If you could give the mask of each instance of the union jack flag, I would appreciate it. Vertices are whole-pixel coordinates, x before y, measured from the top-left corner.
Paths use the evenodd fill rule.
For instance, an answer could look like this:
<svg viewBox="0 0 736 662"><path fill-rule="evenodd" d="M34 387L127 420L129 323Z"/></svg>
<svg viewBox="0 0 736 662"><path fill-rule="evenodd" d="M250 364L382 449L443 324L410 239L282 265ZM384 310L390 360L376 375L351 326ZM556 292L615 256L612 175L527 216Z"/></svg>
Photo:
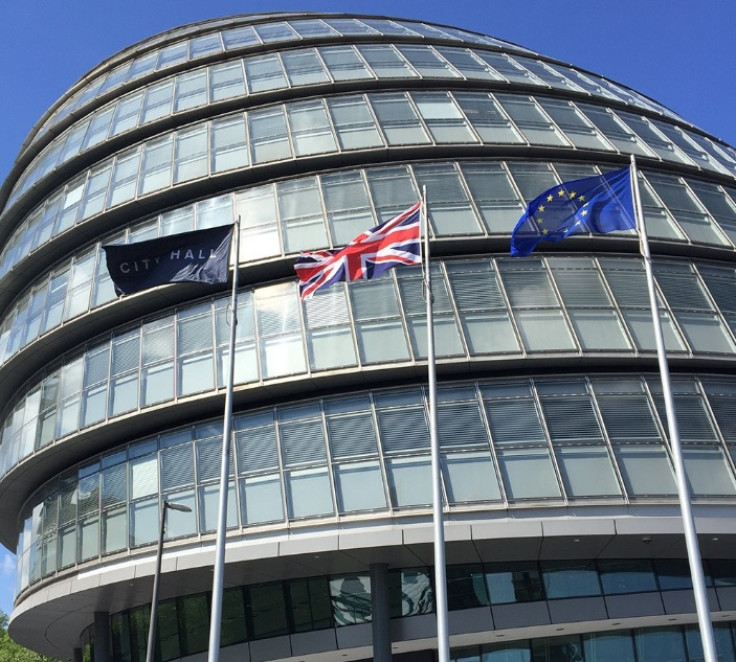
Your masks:
<svg viewBox="0 0 736 662"><path fill-rule="evenodd" d="M420 240L420 202L395 217L359 235L344 248L339 250L324 250L301 253L294 266L299 281L300 293L303 300L310 298L316 291L329 287L339 281L367 280L378 277L389 269L402 265L415 265L421 263Z"/></svg>

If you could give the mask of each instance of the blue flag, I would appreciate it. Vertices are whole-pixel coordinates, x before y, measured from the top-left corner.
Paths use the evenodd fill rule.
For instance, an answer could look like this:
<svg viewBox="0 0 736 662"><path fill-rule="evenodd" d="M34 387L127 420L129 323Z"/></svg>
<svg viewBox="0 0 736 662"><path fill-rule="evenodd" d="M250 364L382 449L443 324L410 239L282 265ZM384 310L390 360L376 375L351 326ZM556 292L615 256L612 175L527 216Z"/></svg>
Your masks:
<svg viewBox="0 0 736 662"><path fill-rule="evenodd" d="M595 233L599 234L619 230L635 229L636 225L634 212L629 167L603 175L563 183L546 191L529 203L525 212L516 224L511 237L511 256L528 256L541 241L558 242L572 234Z"/></svg>
<svg viewBox="0 0 736 662"><path fill-rule="evenodd" d="M227 282L230 249L233 226L229 225L183 233L135 243L103 246L106 256L108 271L118 295L130 294L162 284L178 282L196 282L210 284Z"/></svg>

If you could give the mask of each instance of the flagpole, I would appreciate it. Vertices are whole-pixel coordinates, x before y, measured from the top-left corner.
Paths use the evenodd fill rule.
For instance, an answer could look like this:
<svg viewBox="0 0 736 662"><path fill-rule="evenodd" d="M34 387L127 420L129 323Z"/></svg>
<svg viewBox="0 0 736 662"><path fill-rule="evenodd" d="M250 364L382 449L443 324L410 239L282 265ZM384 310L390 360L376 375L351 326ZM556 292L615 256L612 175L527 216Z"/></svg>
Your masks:
<svg viewBox="0 0 736 662"><path fill-rule="evenodd" d="M234 262L230 311L229 360L223 427L223 435L220 478L219 506L211 608L208 662L217 662L219 658L221 625L226 533L227 529L227 509L230 453L231 449L232 409L235 357L235 341L236 337L240 231L240 216L238 216L234 229Z"/></svg>
<svg viewBox="0 0 736 662"><path fill-rule="evenodd" d="M655 290L653 273L640 193L635 155L631 154L631 178L635 209L636 223L639 231L640 247L645 267L656 344L672 454L675 467L679 499L694 593L705 662L717 662L712 624L704 578L703 569L692 511L673 398L670 385L669 371L661 323Z"/></svg>
<svg viewBox="0 0 736 662"><path fill-rule="evenodd" d="M449 662L448 615L446 589L446 570L442 496L440 458L437 428L436 383L433 313L433 298L431 286L428 213L427 207L426 186L422 187L422 226L424 234L424 253L423 266L426 304L428 380L429 404L429 420L433 505L434 554L435 603L437 623L438 662Z"/></svg>

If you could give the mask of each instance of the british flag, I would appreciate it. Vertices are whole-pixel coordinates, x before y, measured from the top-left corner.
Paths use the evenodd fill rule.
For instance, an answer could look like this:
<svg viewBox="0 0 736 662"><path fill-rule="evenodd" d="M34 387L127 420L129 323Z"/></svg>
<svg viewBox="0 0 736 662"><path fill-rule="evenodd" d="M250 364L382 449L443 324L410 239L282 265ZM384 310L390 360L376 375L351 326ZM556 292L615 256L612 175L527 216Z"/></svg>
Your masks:
<svg viewBox="0 0 736 662"><path fill-rule="evenodd" d="M344 248L339 250L324 250L301 253L294 266L299 281L300 293L303 300L311 297L318 290L329 287L339 281L367 280L378 277L389 269L402 265L415 265L421 263L420 239L420 202L395 217L359 235Z"/></svg>

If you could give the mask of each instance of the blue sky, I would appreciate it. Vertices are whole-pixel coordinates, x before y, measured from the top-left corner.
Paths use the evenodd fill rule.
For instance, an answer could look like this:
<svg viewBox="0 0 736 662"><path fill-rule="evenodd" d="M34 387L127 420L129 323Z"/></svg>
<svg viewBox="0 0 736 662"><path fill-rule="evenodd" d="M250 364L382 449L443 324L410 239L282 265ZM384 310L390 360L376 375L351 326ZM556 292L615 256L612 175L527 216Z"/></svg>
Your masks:
<svg viewBox="0 0 736 662"><path fill-rule="evenodd" d="M50 105L89 70L119 50L169 28L206 19L238 14L286 11L360 12L371 14L421 19L480 31L604 75L656 99L715 136L736 146L736 88L733 71L736 64L736 2L732 0L615 0L405 0L400 3L375 0L359 5L349 0L126 0L122 2L79 0L4 0L0 18L0 180L7 175L26 135ZM0 548L0 610L11 612L15 557Z"/></svg>

